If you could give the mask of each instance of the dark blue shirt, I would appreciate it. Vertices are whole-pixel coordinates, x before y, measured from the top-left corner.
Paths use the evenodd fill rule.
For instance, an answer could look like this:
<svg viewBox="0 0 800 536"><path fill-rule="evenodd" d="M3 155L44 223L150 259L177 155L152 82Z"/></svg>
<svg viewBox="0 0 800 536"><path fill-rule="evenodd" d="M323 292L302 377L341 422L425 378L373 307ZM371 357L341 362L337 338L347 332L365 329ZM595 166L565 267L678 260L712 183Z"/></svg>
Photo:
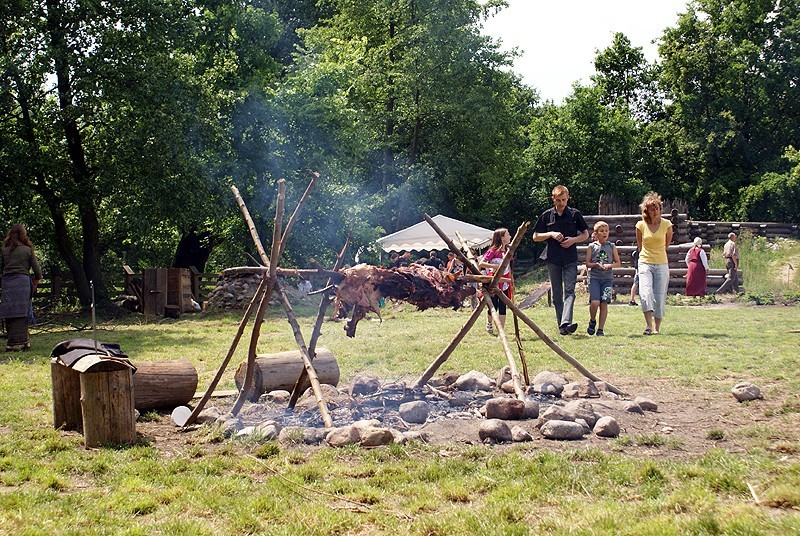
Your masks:
<svg viewBox="0 0 800 536"><path fill-rule="evenodd" d="M577 210L567 206L559 217L554 207L547 210L539 217L534 228L534 232L543 233L555 231L560 233L565 237L577 237L584 231L588 231L588 227L581 213ZM561 266L577 262L577 246L574 244L568 248L562 248L559 242L552 238L548 238L545 242L547 246L540 257L547 262Z"/></svg>

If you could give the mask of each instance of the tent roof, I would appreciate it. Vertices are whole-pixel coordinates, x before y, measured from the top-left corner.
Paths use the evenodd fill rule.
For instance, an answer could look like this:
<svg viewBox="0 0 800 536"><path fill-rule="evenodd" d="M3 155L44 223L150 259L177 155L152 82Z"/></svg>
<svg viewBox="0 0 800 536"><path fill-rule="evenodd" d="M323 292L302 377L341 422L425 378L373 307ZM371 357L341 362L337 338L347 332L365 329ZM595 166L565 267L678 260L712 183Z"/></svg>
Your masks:
<svg viewBox="0 0 800 536"><path fill-rule="evenodd" d="M449 249L447 245L425 220L419 223L376 240L384 251L417 250L444 250ZM456 230L462 235L470 248L483 248L491 243L493 231L478 226L441 215L436 215L432 219L439 227L457 246L461 245L455 233Z"/></svg>

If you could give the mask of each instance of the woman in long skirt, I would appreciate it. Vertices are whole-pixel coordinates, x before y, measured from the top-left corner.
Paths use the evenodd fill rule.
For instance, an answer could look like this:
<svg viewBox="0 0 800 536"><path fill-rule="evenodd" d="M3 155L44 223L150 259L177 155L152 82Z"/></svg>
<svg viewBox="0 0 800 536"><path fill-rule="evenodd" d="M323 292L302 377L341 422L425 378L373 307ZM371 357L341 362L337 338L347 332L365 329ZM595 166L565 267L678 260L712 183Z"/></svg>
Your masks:
<svg viewBox="0 0 800 536"><path fill-rule="evenodd" d="M686 296L705 296L707 275L709 268L705 251L702 248L702 240L699 236L694 239L693 247L687 253L685 259L688 268L687 272L686 287L685 292Z"/></svg>
<svg viewBox="0 0 800 536"><path fill-rule="evenodd" d="M2 294L0 298L0 318L5 319L7 333L8 337L6 347L6 351L24 350L30 348L30 342L28 324L32 296L38 283L42 276L41 269L35 255L35 249L28 237L25 228L20 224L14 224L9 230L0 249L0 273L2 273Z"/></svg>

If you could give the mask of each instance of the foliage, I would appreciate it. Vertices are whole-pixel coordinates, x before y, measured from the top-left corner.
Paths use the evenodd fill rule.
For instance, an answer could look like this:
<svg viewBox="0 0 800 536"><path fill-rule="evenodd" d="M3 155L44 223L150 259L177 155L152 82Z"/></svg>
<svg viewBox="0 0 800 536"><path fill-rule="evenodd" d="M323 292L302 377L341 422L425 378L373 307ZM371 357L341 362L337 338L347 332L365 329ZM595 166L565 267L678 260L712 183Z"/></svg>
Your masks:
<svg viewBox="0 0 800 536"><path fill-rule="evenodd" d="M793 147L788 147L784 157L795 166L786 173L769 172L764 174L759 182L746 187L742 190L739 202L739 214L742 219L754 221L771 221L800 223L800 152Z"/></svg>

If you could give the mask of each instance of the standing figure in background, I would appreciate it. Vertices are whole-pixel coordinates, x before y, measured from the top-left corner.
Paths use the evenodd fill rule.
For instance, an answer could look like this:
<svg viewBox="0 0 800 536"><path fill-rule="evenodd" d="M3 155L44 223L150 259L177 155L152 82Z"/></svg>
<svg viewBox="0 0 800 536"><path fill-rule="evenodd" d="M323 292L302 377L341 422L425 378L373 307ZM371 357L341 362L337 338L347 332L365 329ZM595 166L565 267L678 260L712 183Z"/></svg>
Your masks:
<svg viewBox="0 0 800 536"><path fill-rule="evenodd" d="M575 297L575 287L577 279L577 243L584 242L589 236L588 227L581 213L577 210L567 206L569 198L569 191L564 185L558 185L552 191L553 207L542 213L534 227L533 240L537 242L546 241L546 247L541 257L546 262L559 332L562 336L576 332L578 325L572 322Z"/></svg>
<svg viewBox="0 0 800 536"><path fill-rule="evenodd" d="M446 265L445 271L450 274L461 276L464 272L464 266L455 253L451 251L448 254L448 261Z"/></svg>
<svg viewBox="0 0 800 536"><path fill-rule="evenodd" d="M716 294L733 292L738 293L740 290L737 279L737 275L739 264L739 257L738 248L736 244L737 235L731 231L728 236L728 240L724 246L723 251L723 256L725 259L725 267L727 271L724 283L716 290Z"/></svg>
<svg viewBox="0 0 800 536"><path fill-rule="evenodd" d="M647 335L658 334L665 314L665 305L669 282L669 270L667 248L672 241L673 233L672 223L668 220L661 217L662 209L662 203L660 195L654 192L649 192L644 198L640 206L642 218L636 225L637 247L640 253L638 267L640 288L639 292L642 310L645 318L646 324L643 334Z"/></svg>
<svg viewBox="0 0 800 536"><path fill-rule="evenodd" d="M604 328L608 313L608 304L612 301L613 285L613 268L619 268L621 264L617 248L612 242L608 241L609 233L609 225L603 221L597 221L594 226L594 232L595 240L587 247L585 263L589 271L590 321L587 330L588 335L604 336ZM595 320L599 309L599 323Z"/></svg>
<svg viewBox="0 0 800 536"><path fill-rule="evenodd" d="M487 270L487 275L493 276L496 268L502 261L508 250L508 246L511 241L511 236L509 232L506 228L499 228L494 231L491 245L481 258L479 264L479 268ZM511 274L511 264L509 263L506 267L498 283L498 288L505 293L509 299L513 299L513 294ZM499 329L504 330L507 309L506 305L498 296L492 295L491 297L492 303L497 311L499 316L500 324ZM494 334L491 314L489 311L487 321L487 333Z"/></svg>
<svg viewBox="0 0 800 536"><path fill-rule="evenodd" d="M436 251L430 251L429 258L425 261L425 265L434 267L440 270L444 269L444 265L437 255Z"/></svg>
<svg viewBox="0 0 800 536"><path fill-rule="evenodd" d="M690 248L685 257L685 262L688 268L687 273L685 296L705 296L707 275L709 268L706 254L702 247L702 238L696 237L693 242L693 246Z"/></svg>
<svg viewBox="0 0 800 536"><path fill-rule="evenodd" d="M20 224L13 224L4 239L0 255L0 272L2 276L2 298L0 302L0 318L5 318L8 337L6 351L26 350L30 348L29 327L29 315L32 297L42 276L41 268L35 255L35 249L28 237L25 228Z"/></svg>

